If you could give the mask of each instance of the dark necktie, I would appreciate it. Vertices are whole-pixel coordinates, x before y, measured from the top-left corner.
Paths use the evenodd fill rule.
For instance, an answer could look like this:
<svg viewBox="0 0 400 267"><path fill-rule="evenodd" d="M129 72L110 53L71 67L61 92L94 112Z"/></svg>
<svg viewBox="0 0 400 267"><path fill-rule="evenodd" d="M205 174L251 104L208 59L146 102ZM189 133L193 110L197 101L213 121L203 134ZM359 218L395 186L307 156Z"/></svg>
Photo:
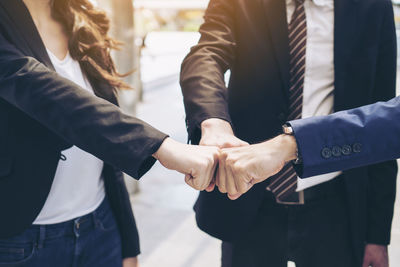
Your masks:
<svg viewBox="0 0 400 267"><path fill-rule="evenodd" d="M288 120L293 120L301 118L302 113L303 97L304 79L306 63L306 51L307 31L306 16L304 6L304 0L295 0L296 6L289 27L289 40L290 62L290 79L289 102L289 113ZM283 204L304 204L303 192L296 192L297 186L297 175L290 162L279 173L270 179L271 180L270 185L266 188L274 194L277 202Z"/></svg>

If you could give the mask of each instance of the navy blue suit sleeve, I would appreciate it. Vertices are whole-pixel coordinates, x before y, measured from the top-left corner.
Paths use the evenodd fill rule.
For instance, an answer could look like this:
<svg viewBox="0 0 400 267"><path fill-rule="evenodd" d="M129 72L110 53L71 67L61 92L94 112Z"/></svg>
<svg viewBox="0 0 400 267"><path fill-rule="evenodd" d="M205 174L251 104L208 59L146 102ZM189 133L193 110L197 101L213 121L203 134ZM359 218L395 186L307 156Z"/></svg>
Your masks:
<svg viewBox="0 0 400 267"><path fill-rule="evenodd" d="M400 158L400 96L387 102L382 102L346 111L338 112L332 115L309 118L288 122L293 128L299 151L303 161L301 165L295 166L299 176L305 178L330 172L349 169L368 165L393 159ZM325 149L330 149L334 146L338 146L343 147L347 145L351 147L351 151L349 155L343 155L339 157L328 157L329 153L324 153Z"/></svg>

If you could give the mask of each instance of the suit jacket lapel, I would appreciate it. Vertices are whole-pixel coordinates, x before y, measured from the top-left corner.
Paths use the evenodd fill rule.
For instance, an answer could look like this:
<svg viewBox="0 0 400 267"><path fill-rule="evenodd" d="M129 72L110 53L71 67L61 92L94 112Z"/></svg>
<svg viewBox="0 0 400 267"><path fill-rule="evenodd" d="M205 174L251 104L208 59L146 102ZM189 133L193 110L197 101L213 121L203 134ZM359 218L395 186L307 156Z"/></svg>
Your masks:
<svg viewBox="0 0 400 267"><path fill-rule="evenodd" d="M335 111L347 109L346 102L350 100L346 96L346 90L345 81L347 65L351 58L351 54L354 48L353 41L356 39L358 26L357 23L358 17L357 6L358 0L335 0L335 13L334 36L334 46L335 92Z"/></svg>
<svg viewBox="0 0 400 267"><path fill-rule="evenodd" d="M267 26L269 30L271 36L275 51L276 58L279 64L280 71L284 86L284 92L288 97L290 75L289 70L289 54L288 31L288 27L286 15L286 4L285 0L261 0L265 10L267 21Z"/></svg>
<svg viewBox="0 0 400 267"><path fill-rule="evenodd" d="M23 40L24 44L13 44L17 47L45 64L48 68L54 69L41 38L36 28L32 18L27 8L22 0L2 0L0 2L3 7L9 16L10 19L15 26L15 31L12 33L19 35L21 40Z"/></svg>
<svg viewBox="0 0 400 267"><path fill-rule="evenodd" d="M12 27L10 35L18 35L18 38L15 37L18 41L14 43L15 46L28 56L32 56L44 64L50 69L55 70L53 65L49 57L44 44L29 12L22 0L1 0L0 4L4 9L15 27ZM114 90L109 85L102 83L87 75L88 79L91 84L96 95L118 106L118 101ZM85 63L80 65L84 67Z"/></svg>

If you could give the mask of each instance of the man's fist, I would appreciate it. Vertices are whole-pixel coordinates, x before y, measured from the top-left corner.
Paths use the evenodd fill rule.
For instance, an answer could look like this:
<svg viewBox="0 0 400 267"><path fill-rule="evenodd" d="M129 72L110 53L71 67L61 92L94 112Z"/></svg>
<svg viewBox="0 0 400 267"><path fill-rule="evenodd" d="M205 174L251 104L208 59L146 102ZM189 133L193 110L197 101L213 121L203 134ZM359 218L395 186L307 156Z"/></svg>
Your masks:
<svg viewBox="0 0 400 267"><path fill-rule="evenodd" d="M204 146L215 146L221 149L226 148L231 148L235 147L248 146L249 144L241 140L234 135L231 125L226 121L219 119L212 118L214 119L209 119L204 121L201 125L202 136L199 145ZM212 182L206 190L206 191L210 192L214 190L215 186L215 179ZM219 168L218 173L225 171Z"/></svg>
<svg viewBox="0 0 400 267"><path fill-rule="evenodd" d="M219 169L217 177L217 185L221 193L228 193L228 197L233 200L238 198L252 188L253 185L263 181L279 172L287 162L296 158L296 142L292 136L281 135L271 140L259 144L235 148L231 148L223 149L219 159Z"/></svg>

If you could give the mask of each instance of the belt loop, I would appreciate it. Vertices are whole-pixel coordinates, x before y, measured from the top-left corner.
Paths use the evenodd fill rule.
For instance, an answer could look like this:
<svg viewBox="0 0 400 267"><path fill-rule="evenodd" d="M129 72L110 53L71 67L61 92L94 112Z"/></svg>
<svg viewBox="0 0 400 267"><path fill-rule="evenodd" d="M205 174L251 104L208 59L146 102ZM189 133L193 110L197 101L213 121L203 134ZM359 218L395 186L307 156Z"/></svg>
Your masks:
<svg viewBox="0 0 400 267"><path fill-rule="evenodd" d="M40 225L39 230L39 238L38 243L37 245L38 249L42 249L43 247L43 245L45 240L46 234L46 226L44 225Z"/></svg>

